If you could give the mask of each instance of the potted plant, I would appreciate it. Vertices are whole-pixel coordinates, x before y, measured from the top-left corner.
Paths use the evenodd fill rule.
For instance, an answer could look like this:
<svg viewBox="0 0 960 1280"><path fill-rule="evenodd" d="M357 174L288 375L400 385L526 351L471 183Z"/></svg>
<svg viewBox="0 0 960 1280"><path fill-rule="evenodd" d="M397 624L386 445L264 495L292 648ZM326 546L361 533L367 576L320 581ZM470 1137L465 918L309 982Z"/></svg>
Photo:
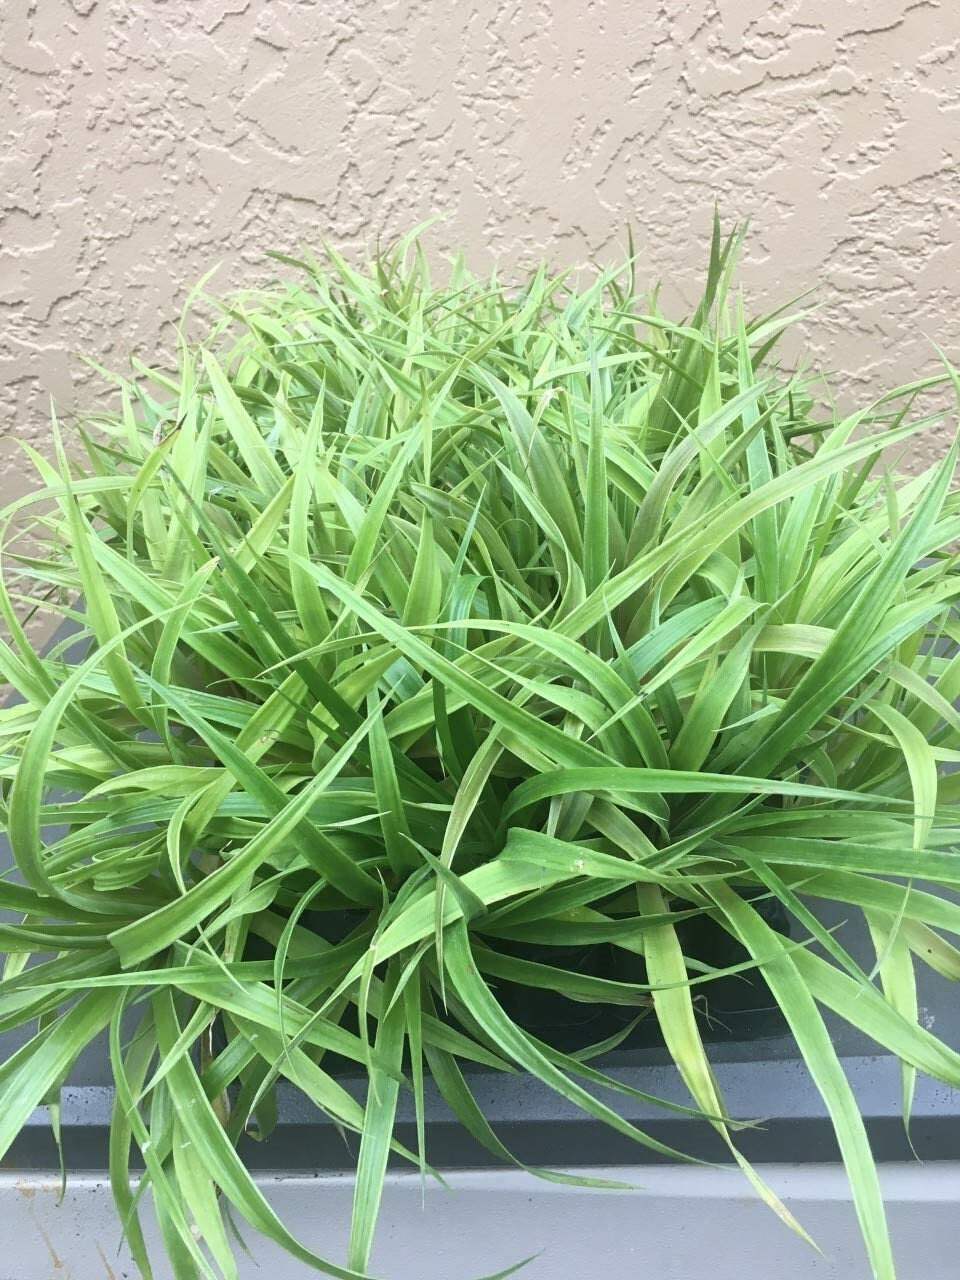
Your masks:
<svg viewBox="0 0 960 1280"><path fill-rule="evenodd" d="M845 418L824 411L809 380L774 364L775 344L793 317L784 310L749 319L727 288L738 240L715 233L705 290L694 316L675 324L638 293L631 262L579 288L541 268L517 290L470 275L460 262L436 285L414 237L358 271L331 249L324 263L292 261L294 281L230 298L199 346L180 331L175 365L115 378L116 407L88 414L54 467L29 447L41 487L3 513L4 558L27 588L0 594L9 640L0 646L0 670L22 699L3 710L3 817L17 871L0 881L6 971L0 990L0 1026L36 1031L0 1066L0 1151L7 1151L37 1105L53 1103L85 1046L106 1040L114 1088L109 1177L134 1261L150 1274L130 1172L140 1159L175 1276L233 1274L230 1211L314 1269L335 1276L366 1275L387 1161L397 1157L431 1177L424 1099L434 1088L480 1144L511 1158L475 1101L470 1069L526 1074L645 1152L689 1158L624 1116L609 1099L638 1093L603 1064L616 1047L660 1040L690 1094L665 1110L699 1118L789 1227L804 1231L739 1149L756 1116L730 1113L708 1057L712 1017L768 1007L794 1039L833 1122L875 1276L895 1273L868 1134L824 1015L837 1015L901 1060L903 1117L909 1121L917 1071L956 1086L960 1056L921 1023L914 979L918 964L957 977L956 808L960 681L955 446L923 476L897 476L888 458L931 422L912 411L918 392L956 379L952 367ZM318 1257L282 1225L237 1152L245 1133L271 1130L278 1082L288 1082L343 1131L360 1135L347 1260ZM831 901L866 920L874 955L858 959L817 910ZM23 625L23 604L73 624L73 636L38 654ZM398 1099L413 1098L413 1139L397 1138ZM343 1084L345 1065L368 1085L360 1099Z"/></svg>

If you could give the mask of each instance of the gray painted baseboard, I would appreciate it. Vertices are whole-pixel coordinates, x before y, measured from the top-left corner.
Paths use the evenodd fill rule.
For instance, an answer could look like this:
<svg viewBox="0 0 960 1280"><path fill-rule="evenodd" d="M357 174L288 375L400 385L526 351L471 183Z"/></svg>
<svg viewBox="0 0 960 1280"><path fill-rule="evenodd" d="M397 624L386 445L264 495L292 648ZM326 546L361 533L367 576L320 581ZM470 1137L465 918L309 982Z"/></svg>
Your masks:
<svg viewBox="0 0 960 1280"><path fill-rule="evenodd" d="M796 1237L758 1200L737 1170L636 1166L578 1171L632 1183L630 1191L581 1190L542 1182L516 1171L460 1171L449 1174L447 1189L428 1183L422 1196L417 1174L390 1174L370 1274L390 1280L473 1280L536 1253L519 1275L530 1280L586 1280L650 1276L656 1280L740 1280L771 1276L778 1280L868 1280L869 1272L843 1172L836 1165L764 1165L760 1170L820 1245L822 1257ZM0 1175L0 1280L136 1280L136 1270L118 1245L120 1230L105 1177L99 1173L72 1176L62 1204L56 1174ZM939 1161L930 1165L897 1163L880 1168L895 1249L905 1279L956 1280L960 1255L960 1162ZM259 1183L285 1221L309 1246L338 1262L343 1262L353 1186L348 1174L262 1176ZM253 1259L241 1257L240 1280L302 1280L315 1273L244 1230ZM171 1280L162 1263L155 1226L147 1213L144 1224L158 1264L154 1280Z"/></svg>

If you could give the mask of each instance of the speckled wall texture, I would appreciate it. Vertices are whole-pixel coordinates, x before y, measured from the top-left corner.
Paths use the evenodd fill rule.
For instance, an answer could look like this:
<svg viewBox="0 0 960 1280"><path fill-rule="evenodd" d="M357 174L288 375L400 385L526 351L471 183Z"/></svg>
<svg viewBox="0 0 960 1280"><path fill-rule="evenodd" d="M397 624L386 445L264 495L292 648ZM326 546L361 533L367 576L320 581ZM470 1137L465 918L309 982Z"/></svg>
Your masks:
<svg viewBox="0 0 960 1280"><path fill-rule="evenodd" d="M223 258L223 285L264 273L264 248L293 248L324 233L351 247L442 210L448 220L433 236L438 248L459 241L482 262L522 263L542 254L571 263L615 252L627 220L636 227L644 271L672 279L676 306L692 296L714 199L729 218L749 216L754 224L742 275L756 301L780 300L818 283L824 308L811 332L811 352L850 394L908 379L931 367L930 337L955 352L960 343L956 144L960 115L960 9L955 0L660 0L460 0L7 0L1 14L4 130L0 272L0 376L7 455L0 491L15 490L23 467L9 461L9 436L45 439L49 393L66 408L97 394L72 352L121 361L126 350L155 351L186 285Z"/></svg>

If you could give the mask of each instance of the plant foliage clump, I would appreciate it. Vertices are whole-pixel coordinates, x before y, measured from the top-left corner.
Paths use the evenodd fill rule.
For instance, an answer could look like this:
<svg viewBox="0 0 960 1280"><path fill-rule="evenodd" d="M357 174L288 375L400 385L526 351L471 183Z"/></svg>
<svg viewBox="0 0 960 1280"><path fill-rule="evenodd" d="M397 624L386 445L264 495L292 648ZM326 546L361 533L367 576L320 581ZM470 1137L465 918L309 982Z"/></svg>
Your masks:
<svg viewBox="0 0 960 1280"><path fill-rule="evenodd" d="M749 319L728 286L736 243L715 237L703 299L686 323L673 323L637 291L630 263L583 286L540 269L517 289L471 275L459 261L437 285L413 236L360 272L333 251L285 284L231 298L199 347L181 337L176 366L115 379L117 410L92 414L56 467L34 454L40 488L2 513L3 545L33 607L72 623L72 635L37 653L22 626L24 599L4 588L0 671L20 697L0 712L2 813L16 866L0 880L1 1026L36 1031L0 1068L0 1152L6 1152L36 1105L52 1102L85 1045L106 1038L115 1082L110 1174L130 1250L150 1276L129 1170L139 1152L175 1276L234 1276L231 1211L325 1275L366 1274L388 1158L431 1173L423 1100L435 1088L479 1143L512 1160L473 1099L472 1068L526 1072L644 1149L663 1145L617 1113L602 1056L654 1021L690 1094L689 1101L776 1212L803 1230L737 1150L737 1129L756 1118L728 1114L703 1039L713 985L730 977L764 983L832 1115L874 1274L894 1275L875 1162L830 1029L841 1018L900 1058L906 1121L918 1071L957 1086L960 1056L918 1020L917 970L960 975L957 836L960 664L954 450L917 478L890 473L890 451L930 425L914 405L920 382L846 418L820 406L811 381L774 363L787 311ZM269 1207L236 1150L246 1132L269 1134L279 1084L289 1082L359 1143L352 1226L345 1266L318 1256L293 1237ZM601 1042L570 1048L523 1018L521 993L624 1014ZM687 944L698 921L731 937L738 963L712 967ZM870 959L820 920L829 902L865 922ZM408 1150L395 1135L400 1091L411 1092L419 1136ZM569 963L577 947L614 957L604 972ZM344 1061L368 1082L363 1103L342 1085ZM770 924L771 902L789 917L790 935Z"/></svg>

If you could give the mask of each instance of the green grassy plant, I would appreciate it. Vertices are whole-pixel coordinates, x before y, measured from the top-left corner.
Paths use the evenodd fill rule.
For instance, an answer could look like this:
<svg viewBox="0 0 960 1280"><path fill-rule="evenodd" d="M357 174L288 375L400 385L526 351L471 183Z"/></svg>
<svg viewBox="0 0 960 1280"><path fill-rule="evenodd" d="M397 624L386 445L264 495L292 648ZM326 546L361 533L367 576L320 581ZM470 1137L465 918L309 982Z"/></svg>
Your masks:
<svg viewBox="0 0 960 1280"><path fill-rule="evenodd" d="M916 970L960 975L957 839L960 665L954 448L923 476L897 476L888 459L932 423L915 405L922 381L845 418L820 404L810 381L774 362L789 310L749 319L728 286L736 245L715 235L703 300L687 323L673 323L637 291L630 263L583 286L540 269L518 289L471 275L459 261L437 285L413 236L360 272L331 250L322 264L285 262L294 281L229 299L199 347L181 336L176 366L113 379L116 409L91 414L55 467L33 453L40 487L2 512L3 559L25 588L4 590L0 672L21 698L0 712L2 815L17 867L0 880L1 1029L33 1026L35 1035L0 1066L0 1152L6 1152L35 1107L54 1102L80 1051L98 1037L108 1042L116 1090L109 1171L128 1244L143 1275L151 1275L129 1173L138 1150L175 1276L234 1276L232 1214L329 1276L366 1275L390 1153L431 1177L423 1116L429 1078L477 1141L511 1161L471 1094L471 1067L526 1072L645 1149L661 1145L615 1111L602 1061L640 1015L654 1016L691 1099L761 1195L795 1230L803 1230L737 1150L737 1132L751 1117L729 1115L709 1065L701 1015L721 971L684 952L677 925L705 917L741 947L741 974L761 973L832 1116L874 1275L895 1275L881 1195L866 1132L823 1014L842 1017L901 1059L905 1123L917 1072L960 1084L960 1056L919 1022ZM236 1151L245 1131L267 1136L284 1080L359 1141L351 1238L344 1264L314 1255L276 1218ZM520 988L626 1010L623 1030L589 1052L560 1049L506 1012L503 994ZM866 969L817 915L824 900L865 919L876 953ZM595 943L626 959L634 980L589 975L550 960ZM26 607L75 624L77 633L39 654L21 624ZM418 1141L406 1150L394 1136L397 1099L405 1089L416 1106ZM348 1060L369 1082L363 1105L345 1090L330 1060ZM768 924L762 901L777 900L793 920L790 938Z"/></svg>

